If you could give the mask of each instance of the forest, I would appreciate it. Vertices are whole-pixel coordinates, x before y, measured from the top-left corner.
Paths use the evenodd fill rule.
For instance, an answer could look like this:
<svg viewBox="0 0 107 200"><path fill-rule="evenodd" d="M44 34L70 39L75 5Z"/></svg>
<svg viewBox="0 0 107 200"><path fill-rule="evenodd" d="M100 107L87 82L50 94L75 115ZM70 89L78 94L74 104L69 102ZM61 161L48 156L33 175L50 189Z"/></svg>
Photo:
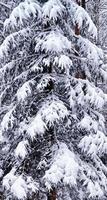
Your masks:
<svg viewBox="0 0 107 200"><path fill-rule="evenodd" d="M107 108L107 6L107 0L0 0L0 200L107 200Z"/></svg>

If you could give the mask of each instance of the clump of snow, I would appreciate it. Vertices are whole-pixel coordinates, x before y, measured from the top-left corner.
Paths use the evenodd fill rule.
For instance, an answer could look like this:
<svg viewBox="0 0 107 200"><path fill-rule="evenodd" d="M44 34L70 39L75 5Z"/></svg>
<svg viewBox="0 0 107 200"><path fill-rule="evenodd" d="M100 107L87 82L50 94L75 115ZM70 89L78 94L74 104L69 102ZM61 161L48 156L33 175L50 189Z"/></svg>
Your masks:
<svg viewBox="0 0 107 200"><path fill-rule="evenodd" d="M107 153L107 138L104 133L98 130L97 133L98 134L93 134L92 136L92 134L88 136L86 136L80 141L79 146L83 152L87 153L87 154L92 156L101 155L104 153Z"/></svg>
<svg viewBox="0 0 107 200"><path fill-rule="evenodd" d="M24 176L22 175L20 175L16 180L12 186L11 187L11 191L15 197L19 198L17 199L22 199L22 200L28 197L27 196L27 195L30 190L30 193L34 193L38 190L37 185L32 178L28 176L26 181L25 180Z"/></svg>
<svg viewBox="0 0 107 200"><path fill-rule="evenodd" d="M23 86L19 88L16 95L17 95L18 101L24 101L27 97L27 96L31 95L32 89L31 90L31 85L35 84L34 83L34 82L35 81L31 80L26 82L22 85Z"/></svg>
<svg viewBox="0 0 107 200"><path fill-rule="evenodd" d="M44 104L41 109L40 111L41 115L44 120L46 124L49 124L49 126L54 125L54 122L57 122L64 119L65 117L69 115L69 113L67 109L63 103L63 102L59 100L54 100L54 99L49 102L51 103Z"/></svg>
<svg viewBox="0 0 107 200"><path fill-rule="evenodd" d="M25 197L26 199L29 192L31 196L32 193L35 193L38 189L38 184L29 176L19 175L15 174L16 170L14 167L3 179L3 185L5 189L10 191L13 195L15 197L21 200L25 199Z"/></svg>
<svg viewBox="0 0 107 200"><path fill-rule="evenodd" d="M67 39L68 38L64 36L58 31L52 31L42 39L40 38L35 38L36 42L37 43L35 47L35 51L37 52L41 50L46 52L47 54L47 52L56 53L61 53L65 52L64 53L69 50L71 49L71 42Z"/></svg>
<svg viewBox="0 0 107 200"><path fill-rule="evenodd" d="M43 17L46 18L48 17L50 21L51 20L56 21L57 19L62 17L63 15L63 11L64 13L65 8L59 0L56 0L52 1L54 0L50 0L44 4L43 9Z"/></svg>
<svg viewBox="0 0 107 200"><path fill-rule="evenodd" d="M70 151L64 143L61 143L59 149L54 157L53 162L49 170L46 171L44 178L46 187L49 189L50 189L52 185L56 185L62 180L64 184L68 184L74 186L76 183L77 175L79 170L79 166L76 160L74 153Z"/></svg>
<svg viewBox="0 0 107 200"><path fill-rule="evenodd" d="M72 111L75 105L75 98L76 94L74 89L70 87L69 98L70 106L72 109Z"/></svg>
<svg viewBox="0 0 107 200"><path fill-rule="evenodd" d="M64 69L67 75L68 74L69 76L69 71L72 65L72 61L69 57L65 55L61 55L60 57L56 57L54 63L54 64L58 64L58 67L63 70Z"/></svg>
<svg viewBox="0 0 107 200"><path fill-rule="evenodd" d="M83 185L85 188L87 192L89 198L99 199L103 197L104 193L103 190L103 186L106 190L107 180L106 182L106 177L103 172L95 170L97 169L93 167L93 168L89 165L85 164L87 163L82 163L83 172L82 179L84 181Z"/></svg>
<svg viewBox="0 0 107 200"><path fill-rule="evenodd" d="M99 198L103 197L104 194L103 191L100 186L98 182L93 183L92 181L89 181L87 185L87 189L89 193L89 198L93 198L97 197L95 198L99 197Z"/></svg>
<svg viewBox="0 0 107 200"><path fill-rule="evenodd" d="M9 190L11 186L14 182L16 179L17 178L15 174L16 170L16 169L14 166L11 171L3 178L3 187L7 190Z"/></svg>
<svg viewBox="0 0 107 200"><path fill-rule="evenodd" d="M18 41L21 36L27 37L26 36L30 35L31 32L29 28L25 28L27 29L23 29L17 32L13 33L6 37L2 44L1 43L0 50L0 59L4 61L7 57L8 60L8 58L11 54L11 50L15 49L17 47L18 49L19 42L20 41ZM16 36L20 37L16 40Z"/></svg>
<svg viewBox="0 0 107 200"><path fill-rule="evenodd" d="M37 86L37 90L39 91L43 91L48 85L49 87L50 81L54 81L55 79L52 77L48 75L44 75L41 79L38 85Z"/></svg>
<svg viewBox="0 0 107 200"><path fill-rule="evenodd" d="M31 68L31 71L38 72L43 72L43 67L38 65L36 62Z"/></svg>
<svg viewBox="0 0 107 200"><path fill-rule="evenodd" d="M91 118L88 114L85 114L84 118L81 120L79 124L80 126L81 127L89 131L93 129L95 131L99 130L98 129L98 123L100 122L93 119L92 120L92 116Z"/></svg>
<svg viewBox="0 0 107 200"><path fill-rule="evenodd" d="M22 176L19 176L15 181L11 187L11 191L13 194L15 196L19 199L23 199L27 198L27 190L26 183Z"/></svg>
<svg viewBox="0 0 107 200"><path fill-rule="evenodd" d="M55 124L54 123L64 119L65 117L69 115L69 113L67 109L63 103L62 101L58 100L52 100L52 99L48 102L43 104L43 105L39 111L36 116L31 122L32 123L29 123L27 130L28 134L32 137L30 138L34 138L37 134L42 136L45 132L47 128L47 126L48 124L51 128L51 126Z"/></svg>
<svg viewBox="0 0 107 200"><path fill-rule="evenodd" d="M44 134L46 129L46 125L42 119L41 114L38 113L36 116L29 125L27 131L29 135L30 135L32 139L37 135L43 135Z"/></svg>
<svg viewBox="0 0 107 200"><path fill-rule="evenodd" d="M20 3L17 7L14 8L9 18L5 20L4 25L4 27L6 30L10 28L10 26L13 30L18 27L19 27L19 28L23 26L24 22L31 20L32 18L35 19L33 18L41 19L42 15L42 11L40 5L36 2L38 1L33 1L25 0L25 1Z"/></svg>
<svg viewBox="0 0 107 200"><path fill-rule="evenodd" d="M5 114L1 123L1 129L3 130L7 130L9 126L10 127L11 127L12 129L14 121L15 120L13 114L12 114L15 108L14 106L13 108L9 110L10 111Z"/></svg>
<svg viewBox="0 0 107 200"><path fill-rule="evenodd" d="M80 6L77 5L73 8L75 8L74 16L74 20L77 25L78 23L79 28L82 28L84 22L85 20L85 22L88 27L88 31L92 36L96 38L97 36L97 29L93 22L88 14L85 10L83 10L85 9Z"/></svg>
<svg viewBox="0 0 107 200"><path fill-rule="evenodd" d="M94 44L92 43L87 39L80 36L79 36L78 40L78 44L80 48L80 50L82 53L83 54L87 57L88 61L89 62L92 67L93 65L94 70L97 70L99 65L100 61L103 60L103 51Z"/></svg>
<svg viewBox="0 0 107 200"><path fill-rule="evenodd" d="M87 80L84 80L78 79L76 84L75 87L75 93L78 94L78 98L77 96L76 99L78 103L78 104L83 106L87 104L85 103L92 105L90 106L94 106L94 108L99 109L103 109L101 108L105 105L104 104L107 100L106 96L101 89L100 89L96 87Z"/></svg>
<svg viewBox="0 0 107 200"><path fill-rule="evenodd" d="M24 159L28 152L27 150L28 142L26 139L25 141L18 142L20 143L18 144L15 150L15 156L18 157L22 157L20 158Z"/></svg>

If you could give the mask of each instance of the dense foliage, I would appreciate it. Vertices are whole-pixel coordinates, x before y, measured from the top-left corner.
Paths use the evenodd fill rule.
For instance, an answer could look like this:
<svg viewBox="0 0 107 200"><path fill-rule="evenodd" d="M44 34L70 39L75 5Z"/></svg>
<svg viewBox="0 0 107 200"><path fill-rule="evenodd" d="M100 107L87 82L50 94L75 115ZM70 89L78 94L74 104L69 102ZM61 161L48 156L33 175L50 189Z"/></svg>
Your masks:
<svg viewBox="0 0 107 200"><path fill-rule="evenodd" d="M106 69L103 63L103 51L90 41L97 38L97 30L87 12L80 6L71 0L49 0L45 3L41 3L35 0L26 0L15 7L8 18L4 22L4 38L0 48L0 127L0 147L1 145L0 164L1 194L5 200L29 199L46 200L52 199L52 195L59 200L79 200L98 199L103 200L107 198L107 169L106 165L107 145L107 138L105 130L104 118L102 114L102 108L107 99L107 97L99 88L95 86L96 79L101 79L106 80L107 74ZM80 31L80 35L75 35L75 29L77 25Z"/></svg>

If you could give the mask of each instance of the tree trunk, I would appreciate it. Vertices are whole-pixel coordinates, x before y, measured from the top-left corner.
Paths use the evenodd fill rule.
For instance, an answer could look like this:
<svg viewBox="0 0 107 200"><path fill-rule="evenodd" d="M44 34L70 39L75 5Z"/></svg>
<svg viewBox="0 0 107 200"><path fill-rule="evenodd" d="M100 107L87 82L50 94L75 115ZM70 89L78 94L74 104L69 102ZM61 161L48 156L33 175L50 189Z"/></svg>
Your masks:
<svg viewBox="0 0 107 200"><path fill-rule="evenodd" d="M82 0L81 2L81 6L85 9L86 8L86 4L85 0Z"/></svg>
<svg viewBox="0 0 107 200"><path fill-rule="evenodd" d="M48 195L48 199L46 200L56 200L57 196L56 189L54 188L52 189L51 189Z"/></svg>
<svg viewBox="0 0 107 200"><path fill-rule="evenodd" d="M80 64L81 66L80 60L77 65L79 65L77 67L77 71L75 75L75 79L76 78L86 79L86 76L84 71L80 69ZM85 1L86 0L76 0L76 1L78 5L83 7L85 9L86 6ZM79 24L76 24L75 29L75 35L79 36L80 34L80 29L78 25ZM75 45L75 48L78 53L79 50L78 45ZM76 38L76 40L77 40L77 39Z"/></svg>

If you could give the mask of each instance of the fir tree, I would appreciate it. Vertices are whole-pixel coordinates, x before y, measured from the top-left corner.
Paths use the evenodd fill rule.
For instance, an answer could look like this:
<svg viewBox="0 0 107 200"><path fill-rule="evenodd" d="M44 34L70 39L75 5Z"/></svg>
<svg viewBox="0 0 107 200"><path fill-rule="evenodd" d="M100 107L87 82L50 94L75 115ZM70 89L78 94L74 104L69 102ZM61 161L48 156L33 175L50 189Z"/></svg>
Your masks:
<svg viewBox="0 0 107 200"><path fill-rule="evenodd" d="M4 23L4 28L5 38L0 47L0 120L1 124L0 141L1 149L0 160L0 168L1 192L3 199L20 200L28 199L45 200L81 200L96 199L103 200L107 198L107 169L106 165L107 145L107 140L103 115L101 114L102 108L107 99L107 97L95 84L96 78L102 78L106 80L107 73L103 61L103 54L101 49L91 42L91 39L97 37L97 32L96 28L88 14L82 7L70 0L49 0L44 4L34 0L26 0L15 7L9 17ZM80 34L74 33L77 26ZM85 27L85 35L83 38L83 27Z"/></svg>

